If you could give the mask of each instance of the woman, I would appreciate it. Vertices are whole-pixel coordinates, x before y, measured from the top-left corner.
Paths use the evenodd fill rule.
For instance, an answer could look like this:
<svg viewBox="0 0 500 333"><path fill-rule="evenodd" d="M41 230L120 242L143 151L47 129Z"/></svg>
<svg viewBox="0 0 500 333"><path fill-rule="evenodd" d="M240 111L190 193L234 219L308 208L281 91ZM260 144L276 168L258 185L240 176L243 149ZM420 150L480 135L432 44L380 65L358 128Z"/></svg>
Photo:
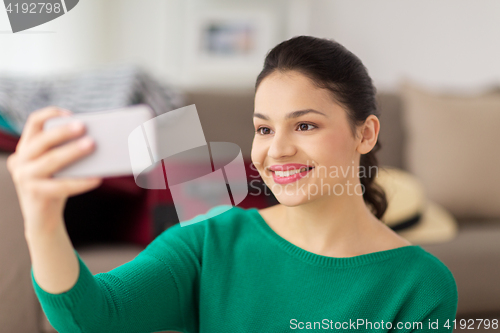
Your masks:
<svg viewBox="0 0 500 333"><path fill-rule="evenodd" d="M169 330L185 332L287 332L298 329L317 330L350 330L392 332L452 331L457 305L457 291L454 277L443 263L420 247L401 238L379 220L384 214L387 204L383 191L375 186L377 161L374 155L380 126L375 105L375 90L365 68L358 58L334 41L305 36L299 36L283 42L270 51L256 83L254 123L256 133L252 148L252 161L280 203L262 210L222 206L212 208L204 221L182 227L178 224L165 231L133 260L108 272L93 276L72 246L65 229L62 212L68 196L91 190L101 184L99 179L73 180L52 180L49 175L92 151L92 142L84 139L55 148L58 144L83 133L83 127L68 127L42 132L43 121L65 113L56 107L35 112L28 121L16 151L7 162L15 181L25 222L25 232L32 260L32 279L35 290L49 320L59 332L154 332Z"/></svg>

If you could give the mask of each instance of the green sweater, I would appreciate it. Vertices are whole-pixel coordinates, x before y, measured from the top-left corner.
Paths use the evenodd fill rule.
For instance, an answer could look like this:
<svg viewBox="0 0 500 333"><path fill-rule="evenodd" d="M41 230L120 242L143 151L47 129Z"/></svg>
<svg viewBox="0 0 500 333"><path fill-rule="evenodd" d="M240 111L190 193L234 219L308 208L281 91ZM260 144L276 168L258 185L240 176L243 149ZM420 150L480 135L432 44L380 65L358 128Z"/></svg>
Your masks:
<svg viewBox="0 0 500 333"><path fill-rule="evenodd" d="M451 332L457 309L457 289L453 275L443 263L418 245L413 245L351 257L330 257L314 254L292 244L273 231L255 208L247 209L222 205L195 217L202 222L178 224L163 232L132 260L108 272L93 275L75 250L79 261L80 273L76 284L68 291L58 294L46 293L37 283L31 270L32 283L47 318L59 333L97 332L144 333L167 331L221 333L252 332L337 331L386 332ZM429 324L437 321L438 329L429 329ZM402 329L395 329L399 322Z"/></svg>

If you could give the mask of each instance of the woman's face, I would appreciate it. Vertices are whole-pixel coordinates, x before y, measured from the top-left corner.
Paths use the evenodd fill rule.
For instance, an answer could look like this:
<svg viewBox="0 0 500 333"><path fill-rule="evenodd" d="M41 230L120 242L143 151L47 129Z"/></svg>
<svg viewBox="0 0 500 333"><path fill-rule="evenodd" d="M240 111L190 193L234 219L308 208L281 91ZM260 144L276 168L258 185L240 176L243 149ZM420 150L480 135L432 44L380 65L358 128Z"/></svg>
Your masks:
<svg viewBox="0 0 500 333"><path fill-rule="evenodd" d="M264 79L258 87L255 98L254 128L256 132L253 141L251 159L264 181L280 203L286 206L296 206L325 196L354 194L354 190L361 194L362 190L359 184L358 169L359 153L356 151L360 140L354 138L349 127L346 113L342 107L334 101L330 92L325 89L318 88L305 76L293 70L283 73L276 71ZM270 170L272 166L298 170L301 166L315 167L310 171L306 171L280 179L277 173ZM300 164L289 166L285 164Z"/></svg>

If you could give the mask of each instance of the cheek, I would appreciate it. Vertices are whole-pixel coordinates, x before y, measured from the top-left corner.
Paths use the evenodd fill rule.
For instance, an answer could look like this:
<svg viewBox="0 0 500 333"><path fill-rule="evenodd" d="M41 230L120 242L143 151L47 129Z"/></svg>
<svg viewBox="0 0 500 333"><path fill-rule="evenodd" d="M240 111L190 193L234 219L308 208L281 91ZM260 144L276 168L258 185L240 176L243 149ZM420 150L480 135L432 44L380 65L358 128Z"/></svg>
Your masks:
<svg viewBox="0 0 500 333"><path fill-rule="evenodd" d="M328 165L342 165L346 163L345 161L349 159L351 155L351 151L352 141L346 133L338 132L333 132L324 135L308 147L307 150L311 156L314 156L319 164Z"/></svg>
<svg viewBox="0 0 500 333"><path fill-rule="evenodd" d="M251 160L255 167L260 170L261 168L262 163L264 162L264 158L263 149L259 144L254 141L252 145L251 154Z"/></svg>
<svg viewBox="0 0 500 333"><path fill-rule="evenodd" d="M251 162L256 166L257 166L256 161L254 150L252 147L251 154Z"/></svg>

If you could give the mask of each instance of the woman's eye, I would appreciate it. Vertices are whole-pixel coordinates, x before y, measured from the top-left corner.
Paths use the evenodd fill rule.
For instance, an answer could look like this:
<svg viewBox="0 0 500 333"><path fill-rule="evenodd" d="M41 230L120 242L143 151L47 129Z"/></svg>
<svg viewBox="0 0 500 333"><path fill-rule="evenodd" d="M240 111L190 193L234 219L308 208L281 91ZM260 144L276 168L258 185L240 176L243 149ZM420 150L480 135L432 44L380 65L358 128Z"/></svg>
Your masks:
<svg viewBox="0 0 500 333"><path fill-rule="evenodd" d="M265 127L261 127L257 129L256 132L262 135L265 135L269 133L264 133L266 134L262 133L263 132L260 130L264 129L269 130L269 128Z"/></svg>
<svg viewBox="0 0 500 333"><path fill-rule="evenodd" d="M299 124L299 129L300 127L301 131L307 131L307 126L311 126L315 127L317 126L310 124L306 123L303 123Z"/></svg>
<svg viewBox="0 0 500 333"><path fill-rule="evenodd" d="M308 126L312 126L312 127L316 128L316 126L311 124L305 123L300 123L298 128L300 128L300 131L308 131L312 129L308 129ZM269 131L271 130L267 127L261 127L257 129L256 132L261 135L266 135L270 133L268 132L264 133L260 130L265 130Z"/></svg>

